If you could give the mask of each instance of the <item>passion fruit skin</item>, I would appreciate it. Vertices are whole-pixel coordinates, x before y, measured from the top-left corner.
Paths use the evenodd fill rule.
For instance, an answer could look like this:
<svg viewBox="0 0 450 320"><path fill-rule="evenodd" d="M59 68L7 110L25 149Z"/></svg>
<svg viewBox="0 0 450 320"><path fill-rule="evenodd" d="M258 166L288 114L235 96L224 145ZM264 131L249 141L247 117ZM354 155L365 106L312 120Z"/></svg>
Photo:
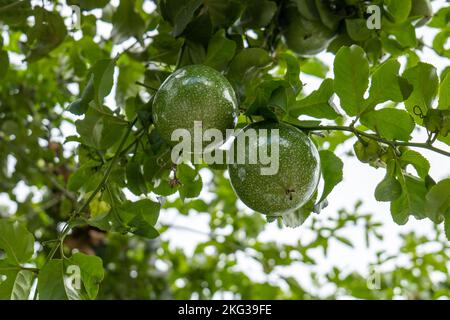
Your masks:
<svg viewBox="0 0 450 320"><path fill-rule="evenodd" d="M258 139L252 143L247 141L245 151L246 164L229 164L228 166L231 184L238 197L250 208L261 213L273 216L281 216L301 207L310 200L317 188L320 176L320 159L317 149L308 136L298 129L288 124L263 121L246 126L237 136L250 129L255 129L259 138L259 129L279 129L279 171L273 175L261 175L261 167L268 167L259 163L250 165L248 160L251 148L257 152L260 146L265 147L266 143L270 151L270 143L277 143L269 139ZM236 154L236 139L233 145Z"/></svg>
<svg viewBox="0 0 450 320"><path fill-rule="evenodd" d="M160 87L155 96L152 108L153 120L156 128L164 140L172 145L178 143L178 141L171 141L171 137L174 130L179 129L186 129L190 132L192 141L194 140L194 121L201 121L203 131L214 128L220 130L224 138L226 129L233 129L236 125L238 113L239 112L236 97L233 88L226 78L214 69L204 65L190 65L179 69L170 75L163 83ZM205 142L204 146L210 145L210 142Z"/></svg>

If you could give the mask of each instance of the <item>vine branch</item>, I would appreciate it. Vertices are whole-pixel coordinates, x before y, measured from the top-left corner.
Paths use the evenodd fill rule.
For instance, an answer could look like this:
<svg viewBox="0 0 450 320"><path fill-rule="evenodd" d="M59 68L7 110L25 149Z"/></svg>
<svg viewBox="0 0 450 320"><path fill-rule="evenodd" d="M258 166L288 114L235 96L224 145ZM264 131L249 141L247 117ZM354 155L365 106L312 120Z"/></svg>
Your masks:
<svg viewBox="0 0 450 320"><path fill-rule="evenodd" d="M368 133L357 129L352 126L307 126L293 125L300 129L312 131L314 130L333 131L344 131L353 133L356 136L363 136L370 139L375 140L381 143L389 145L393 147L402 146L406 146L416 148L428 149L429 150L441 154L445 156L450 157L450 152L438 148L429 143L408 142L400 141L394 141L383 138L377 135Z"/></svg>

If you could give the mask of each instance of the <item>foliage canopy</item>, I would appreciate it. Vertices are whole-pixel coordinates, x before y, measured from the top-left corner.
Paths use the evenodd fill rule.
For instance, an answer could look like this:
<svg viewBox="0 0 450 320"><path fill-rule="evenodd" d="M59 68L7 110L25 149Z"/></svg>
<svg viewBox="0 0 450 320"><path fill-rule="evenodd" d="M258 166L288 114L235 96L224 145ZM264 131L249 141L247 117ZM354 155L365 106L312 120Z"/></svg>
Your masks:
<svg viewBox="0 0 450 320"><path fill-rule="evenodd" d="M450 179L436 181L429 175L430 164L420 151L429 150L438 153L450 164L450 66L439 72L435 66L421 59L421 50L431 50L443 59L450 58L447 44L450 32L450 8L444 5L432 13L429 0L309 0L124 0L116 1L94 0L38 1L0 0L0 194L13 202L15 211L0 205L0 299L188 298L237 297L246 299L306 298L350 296L360 298L437 298L450 295L450 278L447 270L450 247L443 234L450 238ZM223 170L214 170L212 179L205 184L199 172L211 170L207 166L182 163L175 168L170 160L170 147L153 127L152 99L163 81L178 68L199 63L220 71L234 87L240 112L237 128L262 119L290 123L309 135L320 151L323 186L314 200L284 218L267 218L241 208ZM350 142L355 146L349 152L368 165L386 171L384 179L373 189L376 200L390 203L392 218L397 224L404 224L411 218L433 221L437 233L429 238L409 233L403 235L400 255L378 252L374 267L391 270L381 274L381 290L369 290L365 275L332 268L325 277L311 271L311 286L306 290L295 277L279 275L276 282L269 279L277 268L297 264L315 266L317 249L326 256L330 242L353 246L340 232L351 225L361 225L367 245L380 236L380 225L371 214L362 213L359 202L351 210L342 209L336 218L323 218L328 196L342 180L344 162L335 154L336 148ZM209 228L191 254L173 246L161 234L188 227L161 222L160 214L171 210L188 217L208 213ZM311 239L293 244L262 240L257 237L271 221L281 228L300 226L313 232ZM257 264L265 275L264 281L256 281L238 267L242 255ZM368 29L369 5L380 8L381 29ZM69 266L79 267L82 287L80 291L67 283ZM308 74L322 80L314 92L306 93L300 75ZM415 33L420 28L433 28L435 36L428 46ZM334 55L333 71L314 54L325 50ZM426 141L412 140L414 132L426 132ZM82 10L78 28L75 14L68 6ZM430 252L419 249L428 243L436 244ZM321 294L322 286L333 283L331 291ZM199 197L203 189L211 194ZM24 188L30 191L22 198ZM403 257L409 265L400 264Z"/></svg>

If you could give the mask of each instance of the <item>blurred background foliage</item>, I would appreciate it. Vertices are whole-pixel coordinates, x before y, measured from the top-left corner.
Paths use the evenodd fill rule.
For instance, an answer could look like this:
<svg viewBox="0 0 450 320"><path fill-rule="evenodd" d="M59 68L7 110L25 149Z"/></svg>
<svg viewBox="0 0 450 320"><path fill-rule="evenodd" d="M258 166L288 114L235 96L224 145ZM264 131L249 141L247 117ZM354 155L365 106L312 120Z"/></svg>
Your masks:
<svg viewBox="0 0 450 320"><path fill-rule="evenodd" d="M421 62L416 52L426 45L416 37L415 30L425 24L438 30L431 46L437 55L448 59L449 11L448 2L431 18L427 1L400 1L409 8L408 13L393 1L318 1L335 12L328 16L321 10L311 32L323 34L321 44L288 44L284 22L289 21L280 8L311 3L307 1L163 0L159 1L137 0L106 1L102 0L32 1L0 0L0 215L4 220L20 222L36 239L25 244L31 251L10 274L8 252L0 240L0 298L32 298L39 268L48 266L47 257L54 255L54 262L63 261L73 252L101 258L105 272L100 274L91 271L97 262L83 257L88 276L83 278L84 298L104 299L183 299L200 298L285 299L340 298L383 299L435 299L450 296L449 259L450 249L441 226L436 225L434 234L423 236L413 232L402 234L400 251L394 255L383 250L376 253L377 258L364 274L333 267L318 273L317 253L326 258L331 241L351 248L355 244L343 235L343 230L354 227L363 234L368 250L374 241L382 240L382 225L371 212L361 212L361 202L330 216L313 213L299 230L313 232L313 238L292 244L258 239L269 223L265 216L251 212L239 205L224 171L201 166L184 170L178 186L173 187L166 145L151 127L151 96L176 66L203 63L224 72L235 88L243 114L239 121L242 127L249 118L279 118L302 126L317 125L315 120L295 120L301 114L343 125L349 118L339 116L326 101L321 114L300 108L289 111L292 96L304 97L298 77L298 71L325 80L329 69L326 63L311 55L323 50L336 54L341 47L355 44L364 49L372 72L381 61L404 58L409 68ZM208 230L202 230L155 220L174 208L178 214L190 218L208 213ZM178 230L203 236L193 250L184 250L158 234ZM353 136L340 130L314 137L319 148L333 151ZM367 20L366 6L379 4L388 18L383 18L382 30L369 30L361 23ZM137 121L106 182L98 194L93 192L102 180L118 149L118 143L135 116ZM282 269L300 266L310 280L307 285ZM71 231L63 240L62 250L53 251L68 219ZM76 16L69 5L81 7L81 29L76 28ZM257 279L245 270L247 265L255 265L263 274ZM142 198L149 193L150 205L159 207L148 213ZM74 219L73 214L90 195L94 196ZM47 295L44 288L39 295L51 298L71 297L66 291L62 296ZM297 47L310 46L310 52L295 52ZM202 185L199 173L213 178ZM145 222L132 220L142 210ZM425 11L415 12L410 8L424 4ZM435 138L448 143L448 137L437 133ZM448 73L448 67L439 76L442 83ZM25 235L25 231L16 229L15 237ZM284 228L282 220L269 222ZM23 284L23 293L15 287L16 283ZM303 222L310 212L298 217ZM206 190L207 196L195 197Z"/></svg>

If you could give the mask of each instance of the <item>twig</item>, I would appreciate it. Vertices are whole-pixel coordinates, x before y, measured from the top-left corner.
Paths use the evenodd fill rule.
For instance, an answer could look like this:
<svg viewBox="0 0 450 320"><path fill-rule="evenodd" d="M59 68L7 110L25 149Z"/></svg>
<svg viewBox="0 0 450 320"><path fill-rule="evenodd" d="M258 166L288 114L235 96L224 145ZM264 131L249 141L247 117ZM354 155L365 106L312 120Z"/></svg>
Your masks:
<svg viewBox="0 0 450 320"><path fill-rule="evenodd" d="M313 130L334 131L342 131L351 132L357 136L363 136L367 138L375 140L381 143L389 145L394 147L401 146L405 146L417 148L427 149L434 152L450 157L450 152L435 147L430 144L426 143L409 142L399 141L393 141L385 139L377 135L364 132L353 127L347 126L305 126L295 125L298 129L313 131Z"/></svg>

